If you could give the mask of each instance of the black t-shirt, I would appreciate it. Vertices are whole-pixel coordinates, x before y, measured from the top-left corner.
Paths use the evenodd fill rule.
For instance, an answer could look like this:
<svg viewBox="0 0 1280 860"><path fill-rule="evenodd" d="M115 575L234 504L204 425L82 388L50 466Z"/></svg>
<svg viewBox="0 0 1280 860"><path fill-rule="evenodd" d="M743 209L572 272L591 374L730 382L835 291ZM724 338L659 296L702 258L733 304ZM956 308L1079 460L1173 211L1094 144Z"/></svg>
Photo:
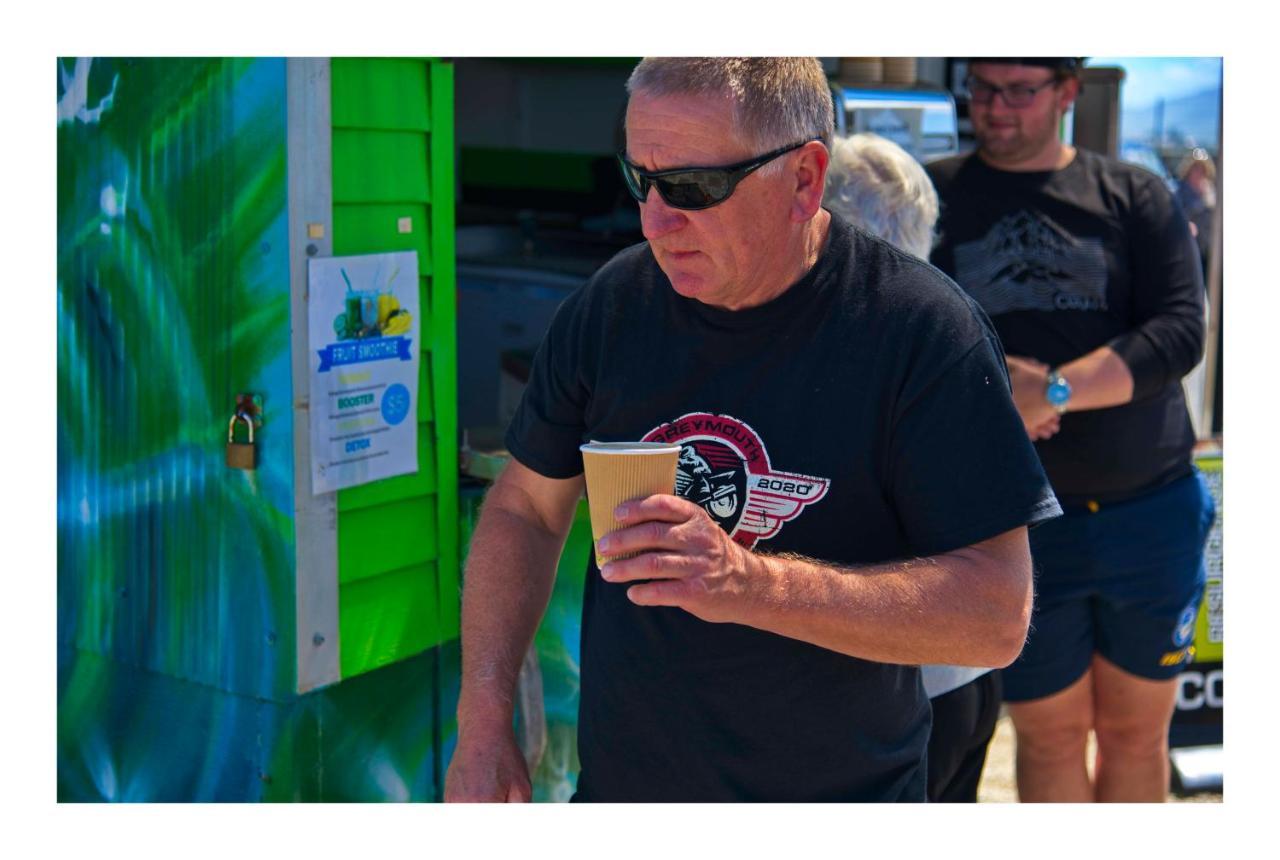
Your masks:
<svg viewBox="0 0 1280 860"><path fill-rule="evenodd" d="M730 313L675 294L645 243L621 252L561 306L536 357L530 385L506 437L509 450L521 463L550 478L568 478L582 472L579 444L586 441L678 440L682 447L676 490L697 501L741 544L758 551L791 552L842 564L879 562L951 551L1056 514L1059 509L1012 405L997 339L979 308L938 271L833 217L829 241L813 270L780 296L761 306ZM923 800L929 710L916 667L865 661L744 625L707 623L677 608L636 607L626 598L626 586L602 581L592 561L587 575L582 624L578 799L612 801L667 800Z"/></svg>
<svg viewBox="0 0 1280 860"><path fill-rule="evenodd" d="M1149 171L1080 149L1070 165L1058 171L1022 173L994 170L975 155L942 160L927 167L941 197L940 240L931 260L967 290L991 317L1008 355L1029 356L1055 367L1108 344L1124 359L1134 378L1133 402L1112 408L1066 413L1057 434L1035 445L1056 492L1064 504L1120 501L1157 488L1191 472L1190 454L1194 439L1180 380L1200 359L1204 334L1204 288L1196 249L1186 218L1161 180Z"/></svg>

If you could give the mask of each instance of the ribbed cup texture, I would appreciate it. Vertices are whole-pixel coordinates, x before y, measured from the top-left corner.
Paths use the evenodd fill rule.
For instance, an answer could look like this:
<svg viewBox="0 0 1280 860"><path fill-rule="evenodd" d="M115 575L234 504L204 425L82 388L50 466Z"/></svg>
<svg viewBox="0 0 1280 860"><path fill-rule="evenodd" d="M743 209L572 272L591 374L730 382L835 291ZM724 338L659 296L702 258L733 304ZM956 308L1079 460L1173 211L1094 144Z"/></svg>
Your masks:
<svg viewBox="0 0 1280 860"><path fill-rule="evenodd" d="M841 81L849 83L855 83L882 82L884 73L883 58L875 57L843 57L840 63L838 76Z"/></svg>
<svg viewBox="0 0 1280 860"><path fill-rule="evenodd" d="M584 468L593 537L595 541L622 526L613 516L614 509L621 503L655 494L670 494L674 492L676 468L679 452L677 447L670 452L636 454L614 453L604 454L583 450ZM633 557L636 552L608 557L614 559ZM597 567L606 561L597 554Z"/></svg>
<svg viewBox="0 0 1280 860"><path fill-rule="evenodd" d="M917 79L917 61L915 57L882 57L883 82L899 84L915 84Z"/></svg>

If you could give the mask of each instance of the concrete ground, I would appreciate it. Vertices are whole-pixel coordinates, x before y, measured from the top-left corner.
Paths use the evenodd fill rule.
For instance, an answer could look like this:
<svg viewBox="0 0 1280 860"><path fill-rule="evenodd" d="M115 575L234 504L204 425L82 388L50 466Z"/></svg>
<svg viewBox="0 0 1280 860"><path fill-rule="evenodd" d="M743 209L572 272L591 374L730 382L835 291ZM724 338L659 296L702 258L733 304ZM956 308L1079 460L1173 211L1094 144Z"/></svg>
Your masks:
<svg viewBox="0 0 1280 860"><path fill-rule="evenodd" d="M1002 712L992 741L989 747L986 764L978 793L978 802L1017 802L1014 762L1015 746L1015 735L1011 721L1007 715ZM1222 802L1222 792L1206 792L1184 797L1178 797L1171 793L1167 799L1171 802ZM1091 773L1094 745L1091 737L1088 753Z"/></svg>

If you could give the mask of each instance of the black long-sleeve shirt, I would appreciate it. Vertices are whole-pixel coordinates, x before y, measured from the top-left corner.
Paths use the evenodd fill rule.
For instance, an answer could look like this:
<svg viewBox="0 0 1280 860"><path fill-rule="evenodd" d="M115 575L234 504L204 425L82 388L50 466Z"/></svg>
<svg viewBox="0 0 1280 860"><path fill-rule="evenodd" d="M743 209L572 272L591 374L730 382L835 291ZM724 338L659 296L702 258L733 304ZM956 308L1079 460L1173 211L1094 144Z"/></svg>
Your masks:
<svg viewBox="0 0 1280 860"><path fill-rule="evenodd" d="M1149 171L1080 149L1069 166L1055 171L1020 173L995 170L975 156L950 158L927 166L942 201L940 240L931 260L974 296L993 321L1008 355L1028 356L1057 367L1107 344L1125 361L1134 379L1134 397L1127 405L1065 414L1059 433L1035 446L1057 495L1065 505L1115 502L1154 489L1190 472L1190 451L1195 441L1180 381L1198 363L1204 344L1204 289L1197 249L1183 212L1161 180Z"/></svg>

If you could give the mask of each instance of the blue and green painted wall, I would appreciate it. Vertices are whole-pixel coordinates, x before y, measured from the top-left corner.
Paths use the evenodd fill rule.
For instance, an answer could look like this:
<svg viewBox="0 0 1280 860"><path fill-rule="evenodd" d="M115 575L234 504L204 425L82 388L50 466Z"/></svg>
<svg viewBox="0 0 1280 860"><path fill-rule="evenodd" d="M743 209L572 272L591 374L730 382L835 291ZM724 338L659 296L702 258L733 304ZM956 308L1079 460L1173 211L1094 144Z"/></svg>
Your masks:
<svg viewBox="0 0 1280 860"><path fill-rule="evenodd" d="M430 59L344 59L331 63L333 248L337 254L417 249L425 314L419 408L420 472L337 494L336 536L340 678L316 691L299 693L296 483L293 455L291 341L290 293L290 235L287 138L287 61L282 59L80 59L58 60L58 796L64 800L438 800L451 736L458 669L457 434L454 355L452 67ZM261 397L257 470L246 472L225 467L226 428L238 393Z"/></svg>

